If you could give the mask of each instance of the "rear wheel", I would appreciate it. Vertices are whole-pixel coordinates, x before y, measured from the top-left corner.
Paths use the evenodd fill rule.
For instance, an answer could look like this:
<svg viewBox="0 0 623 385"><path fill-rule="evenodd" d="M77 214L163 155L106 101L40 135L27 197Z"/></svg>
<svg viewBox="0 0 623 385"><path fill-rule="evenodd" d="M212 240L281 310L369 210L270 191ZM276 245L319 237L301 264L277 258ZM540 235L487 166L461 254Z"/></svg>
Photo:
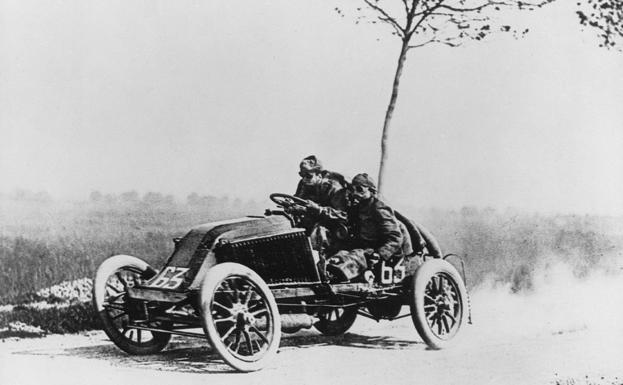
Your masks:
<svg viewBox="0 0 623 385"><path fill-rule="evenodd" d="M247 372L261 369L276 353L281 339L281 322L276 302L268 286L259 275L247 267L236 263L222 263L211 268L204 279L200 293L204 330L213 348L220 354L224 361L237 370Z"/></svg>
<svg viewBox="0 0 623 385"><path fill-rule="evenodd" d="M97 314L103 325L103 329L109 338L121 349L130 354L137 355L154 354L165 348L171 338L171 334L134 329L129 327L130 320L127 290L137 282L150 267L145 262L137 258L126 255L118 255L109 258L101 264L97 271L93 285L93 303ZM151 327L166 328L171 326L169 325L151 323Z"/></svg>
<svg viewBox="0 0 623 385"><path fill-rule="evenodd" d="M458 272L449 262L439 259L433 259L425 262L417 269L411 283L410 304L412 320L419 334L429 347L433 349L441 349L447 346L455 336L463 323L465 313L466 289Z"/></svg>
<svg viewBox="0 0 623 385"><path fill-rule="evenodd" d="M344 307L332 308L326 311L322 311L318 314L319 320L314 325L315 328L323 334L329 336L335 336L343 334L350 329L354 323L357 316L357 308L353 306L354 307Z"/></svg>

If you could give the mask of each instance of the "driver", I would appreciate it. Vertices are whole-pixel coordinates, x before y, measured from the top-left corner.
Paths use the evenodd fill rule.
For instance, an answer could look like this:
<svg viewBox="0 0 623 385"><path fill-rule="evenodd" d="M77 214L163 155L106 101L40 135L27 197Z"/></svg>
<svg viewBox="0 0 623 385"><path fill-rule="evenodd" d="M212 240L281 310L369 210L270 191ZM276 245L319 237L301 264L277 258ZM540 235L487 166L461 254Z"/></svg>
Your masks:
<svg viewBox="0 0 623 385"><path fill-rule="evenodd" d="M322 164L313 154L301 160L299 167L299 175L301 178L298 184L294 196L311 201L317 205L310 205L311 207L320 206L331 207L338 210L345 210L346 206L345 191L343 191L348 185L344 177L340 174L323 169Z"/></svg>
<svg viewBox="0 0 623 385"><path fill-rule="evenodd" d="M335 221L341 221L345 222L346 218L342 213L346 211L348 204L347 196L348 192L347 187L348 185L344 177L340 174L323 169L322 164L313 154L301 160L299 167L299 174L301 178L299 182L294 196L301 198L307 201L305 205L295 205L289 208L289 211L293 213L303 215L302 226L311 232L316 224L326 224Z"/></svg>

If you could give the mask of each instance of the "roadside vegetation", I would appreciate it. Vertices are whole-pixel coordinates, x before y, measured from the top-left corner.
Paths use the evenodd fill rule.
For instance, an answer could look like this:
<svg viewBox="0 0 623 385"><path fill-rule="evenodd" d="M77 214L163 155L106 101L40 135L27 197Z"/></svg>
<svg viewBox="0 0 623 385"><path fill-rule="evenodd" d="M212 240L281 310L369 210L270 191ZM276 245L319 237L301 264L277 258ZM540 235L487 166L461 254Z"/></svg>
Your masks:
<svg viewBox="0 0 623 385"><path fill-rule="evenodd" d="M220 198L191 194L184 203L153 192L140 197L135 191L116 196L93 193L88 201L75 203L56 202L45 196L0 197L0 333L18 333L25 328L20 322L45 331L60 333L78 331L96 327L89 301L92 276L100 263L109 256L122 253L137 256L157 267L169 256L173 248L172 238L185 234L192 225L250 214L261 214L270 203L245 202L227 197ZM507 286L513 293L533 290L533 277L538 270L561 262L567 264L577 278L584 278L593 271L618 272L622 268L623 236L623 218L593 216L528 214L509 210L503 211L466 207L456 211L429 209L401 208L404 213L432 231L441 243L444 253L454 253L465 256L468 287L473 288L486 281Z"/></svg>

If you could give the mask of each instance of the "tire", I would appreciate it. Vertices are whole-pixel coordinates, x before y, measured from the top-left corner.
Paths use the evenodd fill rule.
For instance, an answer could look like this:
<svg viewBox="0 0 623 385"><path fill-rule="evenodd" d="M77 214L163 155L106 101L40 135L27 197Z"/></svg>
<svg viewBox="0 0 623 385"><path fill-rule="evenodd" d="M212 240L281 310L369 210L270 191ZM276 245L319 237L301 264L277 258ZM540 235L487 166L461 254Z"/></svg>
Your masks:
<svg viewBox="0 0 623 385"><path fill-rule="evenodd" d="M341 335L348 331L355 322L357 315L357 307L344 307L342 308L333 308L327 311L320 312L318 315L320 319L314 325L315 328L324 335L329 336L336 336Z"/></svg>
<svg viewBox="0 0 623 385"><path fill-rule="evenodd" d="M159 352L166 347L171 338L171 334L128 328L129 318L126 291L130 284L143 275L146 271L151 269L148 264L138 258L126 255L118 255L109 258L102 263L96 273L93 283L93 305L105 332L112 342L122 350L133 355L140 355L153 354ZM159 324L154 326L165 328L170 325Z"/></svg>
<svg viewBox="0 0 623 385"><path fill-rule="evenodd" d="M411 282L409 301L412 319L416 329L420 336L431 349L441 349L450 345L465 319L467 291L459 273L451 264L446 261L438 259L433 259L425 262L417 269Z"/></svg>
<svg viewBox="0 0 623 385"><path fill-rule="evenodd" d="M226 363L237 370L244 372L256 371L264 367L277 353L281 336L281 321L276 302L268 286L259 275L247 267L236 263L222 263L211 268L207 273L201 287L200 298L203 326L205 332L212 346L220 355Z"/></svg>

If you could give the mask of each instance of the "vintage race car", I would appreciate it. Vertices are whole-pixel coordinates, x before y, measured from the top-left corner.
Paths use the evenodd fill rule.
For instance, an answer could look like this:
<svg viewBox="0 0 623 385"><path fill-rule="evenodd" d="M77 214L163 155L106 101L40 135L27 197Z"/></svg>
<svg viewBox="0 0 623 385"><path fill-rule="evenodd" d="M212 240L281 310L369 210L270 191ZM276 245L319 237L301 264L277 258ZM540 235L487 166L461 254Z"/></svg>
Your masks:
<svg viewBox="0 0 623 385"><path fill-rule="evenodd" d="M393 320L410 316L421 338L433 349L440 349L448 345L469 316L468 297L463 278L457 269L443 257L437 243L430 234L401 215L396 215L405 225L414 244L421 243L424 247L394 266L382 266L380 276L371 281L331 283L322 270L323 256L313 249L305 229L297 227L297 219L282 210L267 210L266 214L200 225L190 230L184 237L174 239L174 251L160 270L156 270L140 259L126 255L111 256L100 265L95 276L93 288L93 302L106 334L121 349L130 354L152 354L163 350L173 334L206 338L227 364L240 371L254 371L262 368L278 349L282 332L290 333L313 327L325 335L340 335L350 328L358 315L378 320ZM285 194L272 194L271 199L283 208L299 199ZM409 305L409 313L400 315L403 305Z"/></svg>

